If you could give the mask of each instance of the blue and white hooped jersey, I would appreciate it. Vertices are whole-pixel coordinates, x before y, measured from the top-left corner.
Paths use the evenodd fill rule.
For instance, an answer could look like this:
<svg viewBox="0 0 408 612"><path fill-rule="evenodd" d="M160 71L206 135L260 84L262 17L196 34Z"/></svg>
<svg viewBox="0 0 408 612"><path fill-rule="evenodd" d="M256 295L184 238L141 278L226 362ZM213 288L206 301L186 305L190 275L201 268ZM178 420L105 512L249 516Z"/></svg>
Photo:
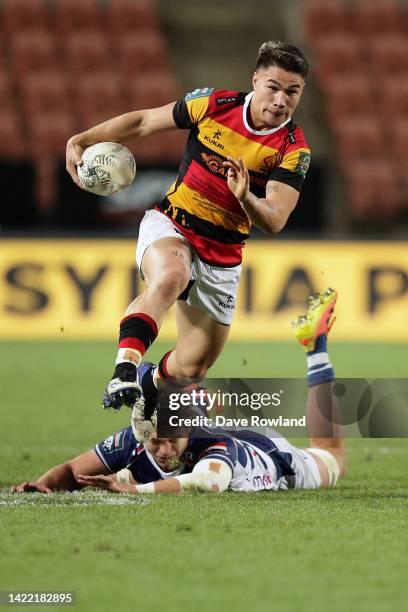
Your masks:
<svg viewBox="0 0 408 612"><path fill-rule="evenodd" d="M96 445L94 450L100 459L111 472L115 473L125 468L130 470L134 479L141 484L173 477L182 473L182 466L178 469L171 472L165 472L158 466L153 457L148 451L142 443L137 442L133 434L131 426L117 432Z"/></svg>
<svg viewBox="0 0 408 612"><path fill-rule="evenodd" d="M284 438L278 436L272 438L250 431L234 432L234 435L224 431L211 428L196 428L192 430L180 469L165 473L156 463L153 457L142 443L136 442L130 426L110 436L95 446L95 451L108 470L114 473L124 468L129 469L137 482L144 483L170 478L183 473L191 472L196 464L203 459L213 459L225 462L232 469L232 478L229 489L237 491L275 490L295 487L294 455L298 449L289 444Z"/></svg>

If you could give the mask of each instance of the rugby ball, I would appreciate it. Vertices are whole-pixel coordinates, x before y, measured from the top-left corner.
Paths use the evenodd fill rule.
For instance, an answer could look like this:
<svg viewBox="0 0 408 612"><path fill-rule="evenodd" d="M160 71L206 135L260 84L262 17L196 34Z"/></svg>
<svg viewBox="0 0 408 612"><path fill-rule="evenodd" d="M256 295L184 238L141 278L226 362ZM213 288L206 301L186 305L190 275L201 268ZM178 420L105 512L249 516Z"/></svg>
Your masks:
<svg viewBox="0 0 408 612"><path fill-rule="evenodd" d="M108 196L122 191L128 187L134 180L136 172L136 164L133 155L127 147L119 143L109 142L101 142L86 148L82 156L83 164L77 166L77 171L80 181L86 190L100 196Z"/></svg>

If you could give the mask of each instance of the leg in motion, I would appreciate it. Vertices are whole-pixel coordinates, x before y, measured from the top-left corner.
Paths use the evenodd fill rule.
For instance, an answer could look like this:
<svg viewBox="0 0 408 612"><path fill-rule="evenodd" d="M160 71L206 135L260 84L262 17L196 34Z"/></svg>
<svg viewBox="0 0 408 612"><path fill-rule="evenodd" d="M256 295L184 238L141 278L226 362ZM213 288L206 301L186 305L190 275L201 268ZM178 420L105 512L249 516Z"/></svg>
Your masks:
<svg viewBox="0 0 408 612"><path fill-rule="evenodd" d="M192 379L203 379L220 354L228 337L230 326L219 323L203 311L189 305L182 301L178 301L176 305L176 318L178 330L178 340L175 349L169 352L160 362L158 374L163 381L171 379L177 382L182 386L188 385Z"/></svg>
<svg viewBox="0 0 408 612"><path fill-rule="evenodd" d="M307 313L293 322L294 331L299 342L305 349L308 369L307 378L309 388L306 411L307 423L310 440L310 448L305 449L314 456L318 465L322 481L322 486L333 486L338 478L345 474L346 460L346 450L340 424L340 407L337 399L332 392L332 384L335 379L334 371L327 350L327 336L334 322L333 313L338 294L332 289L328 289L324 294L317 294L310 299Z"/></svg>
<svg viewBox="0 0 408 612"><path fill-rule="evenodd" d="M111 381L108 386L103 399L104 406L118 409L125 405L132 406L141 397L141 389L137 379L137 369L144 354L154 341L157 335L166 313L186 287L190 278L191 254L187 243L181 239L170 237L158 240L149 246L143 257L142 264L142 271L147 285L146 290L130 304L120 324L119 344L115 370Z"/></svg>

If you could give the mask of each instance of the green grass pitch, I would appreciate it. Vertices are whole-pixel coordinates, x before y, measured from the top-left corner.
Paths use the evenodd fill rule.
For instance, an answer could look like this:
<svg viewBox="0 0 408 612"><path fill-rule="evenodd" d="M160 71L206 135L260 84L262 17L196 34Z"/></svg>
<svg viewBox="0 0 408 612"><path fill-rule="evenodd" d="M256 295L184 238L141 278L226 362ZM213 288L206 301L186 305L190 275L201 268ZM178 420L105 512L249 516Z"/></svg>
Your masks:
<svg viewBox="0 0 408 612"><path fill-rule="evenodd" d="M98 400L110 374L115 350L113 343L6 343L0 346L2 373L0 392L1 441L0 446L0 590L75 590L78 610L130 610L175 612L181 610L207 611L342 611L372 612L405 609L408 597L407 564L408 492L408 439L349 440L349 474L336 489L325 491L211 495L195 494L143 498L90 491L73 494L12 496L7 489L13 483L39 476L45 469L87 449L112 432L128 424L128 414L103 411ZM306 368L302 351L292 343L230 343L214 368L212 375L234 377L303 376ZM406 377L408 348L400 344L332 344L330 352L338 377ZM156 361L167 347L163 344L154 345L150 357Z"/></svg>

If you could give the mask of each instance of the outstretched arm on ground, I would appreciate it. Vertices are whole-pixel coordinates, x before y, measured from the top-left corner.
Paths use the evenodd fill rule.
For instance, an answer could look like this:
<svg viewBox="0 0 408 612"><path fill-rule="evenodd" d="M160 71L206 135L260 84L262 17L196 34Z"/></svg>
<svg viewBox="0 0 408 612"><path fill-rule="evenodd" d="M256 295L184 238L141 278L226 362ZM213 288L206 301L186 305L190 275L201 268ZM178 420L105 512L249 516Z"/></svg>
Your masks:
<svg viewBox="0 0 408 612"><path fill-rule="evenodd" d="M91 450L78 456L67 462L53 467L35 481L29 481L16 485L12 486L11 491L16 493L33 492L51 493L55 491L71 491L83 487L77 480L77 475L81 473L89 475L100 474L108 474L109 471L96 454L94 450Z"/></svg>
<svg viewBox="0 0 408 612"><path fill-rule="evenodd" d="M223 461L218 461L215 459L203 459L196 464L192 472L171 478L143 484L128 484L117 482L115 476L106 476L102 475L92 476L78 475L78 482L82 485L92 486L119 493L145 493L149 494L170 493L182 493L183 491L192 490L206 492L224 492L228 487L232 478L232 469Z"/></svg>

